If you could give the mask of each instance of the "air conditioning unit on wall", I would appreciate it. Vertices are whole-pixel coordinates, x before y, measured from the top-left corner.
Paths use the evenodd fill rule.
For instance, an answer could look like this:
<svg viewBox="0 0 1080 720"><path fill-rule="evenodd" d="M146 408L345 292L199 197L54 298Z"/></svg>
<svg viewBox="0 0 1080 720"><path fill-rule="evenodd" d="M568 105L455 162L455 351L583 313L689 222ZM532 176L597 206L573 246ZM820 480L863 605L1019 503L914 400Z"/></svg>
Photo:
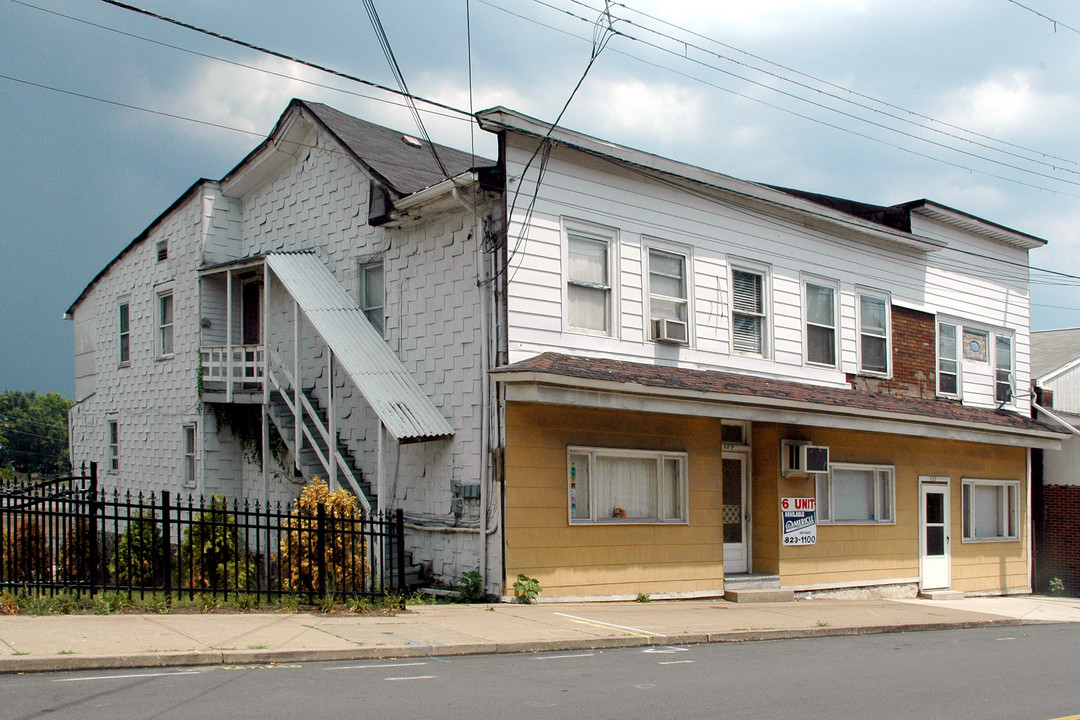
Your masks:
<svg viewBox="0 0 1080 720"><path fill-rule="evenodd" d="M781 440L781 469L783 477L804 476L819 473L827 473L829 469L829 447L811 445L809 441L791 440Z"/></svg>
<svg viewBox="0 0 1080 720"><path fill-rule="evenodd" d="M676 344L688 344L688 326L686 322L671 319L661 318L653 319L653 340L657 342Z"/></svg>

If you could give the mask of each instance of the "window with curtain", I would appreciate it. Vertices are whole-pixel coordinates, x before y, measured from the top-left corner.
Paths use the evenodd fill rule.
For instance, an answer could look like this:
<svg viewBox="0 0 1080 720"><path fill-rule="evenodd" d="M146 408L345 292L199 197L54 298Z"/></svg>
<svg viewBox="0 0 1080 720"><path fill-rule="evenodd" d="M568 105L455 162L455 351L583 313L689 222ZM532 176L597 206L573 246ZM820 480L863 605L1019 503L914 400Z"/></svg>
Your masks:
<svg viewBox="0 0 1080 720"><path fill-rule="evenodd" d="M836 363L836 342L835 287L808 281L805 285L806 349L806 360L810 363L834 367Z"/></svg>
<svg viewBox="0 0 1080 720"><path fill-rule="evenodd" d="M606 523L665 523L686 521L686 454L678 453L571 447L568 452L569 516L571 524Z"/></svg>
<svg viewBox="0 0 1080 720"><path fill-rule="evenodd" d="M737 269L732 270L732 348L737 352L761 355L766 353L767 318L765 300L765 277L763 273Z"/></svg>
<svg viewBox="0 0 1080 720"><path fill-rule="evenodd" d="M877 374L889 374L889 331L888 302L887 298L864 294L859 294L859 325L860 347L859 357L860 371Z"/></svg>
<svg viewBox="0 0 1080 720"><path fill-rule="evenodd" d="M686 257L680 254L650 247L648 254L650 316L652 320L665 319L686 323L688 319L688 309L686 267Z"/></svg>
<svg viewBox="0 0 1080 720"><path fill-rule="evenodd" d="M610 243L608 238L586 235L568 231L567 303L567 325L573 329L606 334L611 333L611 286L609 281Z"/></svg>

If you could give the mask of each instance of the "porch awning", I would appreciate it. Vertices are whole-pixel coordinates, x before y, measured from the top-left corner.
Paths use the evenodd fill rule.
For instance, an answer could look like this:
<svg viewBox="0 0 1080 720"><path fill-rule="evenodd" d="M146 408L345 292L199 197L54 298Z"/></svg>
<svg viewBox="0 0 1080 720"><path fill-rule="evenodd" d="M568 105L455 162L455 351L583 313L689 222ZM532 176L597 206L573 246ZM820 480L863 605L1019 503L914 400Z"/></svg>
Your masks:
<svg viewBox="0 0 1080 720"><path fill-rule="evenodd" d="M300 310L331 349L340 364L391 434L399 442L427 441L454 435L453 428L440 412L333 275L313 253L273 253L266 256L266 265L280 281L299 306Z"/></svg>

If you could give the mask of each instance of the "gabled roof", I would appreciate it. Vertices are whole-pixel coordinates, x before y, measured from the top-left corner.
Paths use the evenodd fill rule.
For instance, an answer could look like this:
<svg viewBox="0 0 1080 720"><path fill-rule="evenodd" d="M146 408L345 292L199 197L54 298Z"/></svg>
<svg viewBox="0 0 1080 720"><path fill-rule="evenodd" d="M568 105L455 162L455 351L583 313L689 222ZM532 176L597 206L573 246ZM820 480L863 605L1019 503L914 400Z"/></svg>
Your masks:
<svg viewBox="0 0 1080 720"><path fill-rule="evenodd" d="M381 126L353 117L321 103L293 100L290 106L299 105L310 110L327 131L352 152L356 160L390 190L400 197L408 195L448 179L432 155L431 148L435 150L451 178L472 169L478 163L488 165L492 162L440 144L429 144L417 136L415 131L406 133Z"/></svg>
<svg viewBox="0 0 1080 720"><path fill-rule="evenodd" d="M1054 427L1011 411L972 407L949 401L926 400L726 372L683 368L599 358L592 358L548 352L530 359L496 369L492 374L502 383L575 383L581 388L624 394L667 395L689 401L732 406L755 406L783 418L783 422L803 423L810 417L820 417L819 425L842 427L840 420L850 421L846 427L870 430L869 421L881 421L894 432L926 434L1007 444L1036 446L1048 440L1055 444L1066 436ZM932 433L901 428L916 426L938 428Z"/></svg>
<svg viewBox="0 0 1080 720"><path fill-rule="evenodd" d="M1030 336L1031 348L1031 375L1033 379L1039 380L1080 360L1080 328L1070 328L1041 331L1033 331Z"/></svg>

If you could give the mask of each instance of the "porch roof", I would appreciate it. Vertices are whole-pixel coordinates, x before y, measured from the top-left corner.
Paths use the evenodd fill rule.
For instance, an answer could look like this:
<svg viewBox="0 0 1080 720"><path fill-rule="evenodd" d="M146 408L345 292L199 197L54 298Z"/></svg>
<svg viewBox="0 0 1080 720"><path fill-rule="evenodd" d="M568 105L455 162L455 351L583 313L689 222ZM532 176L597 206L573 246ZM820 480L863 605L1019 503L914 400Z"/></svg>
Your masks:
<svg viewBox="0 0 1080 720"><path fill-rule="evenodd" d="M432 440L453 435L454 430L384 340L382 336L370 323L333 275L312 252L272 253L266 256L266 265L283 284L302 312L333 352L358 389L397 441L408 442Z"/></svg>
<svg viewBox="0 0 1080 720"><path fill-rule="evenodd" d="M526 389L508 393L508 399L543 402L560 402L648 411L712 415L721 417L949 438L979 442L1056 449L1067 435L1047 424L1012 411L967 406L943 400L927 400L720 371L691 369L548 352L492 371L497 382Z"/></svg>

